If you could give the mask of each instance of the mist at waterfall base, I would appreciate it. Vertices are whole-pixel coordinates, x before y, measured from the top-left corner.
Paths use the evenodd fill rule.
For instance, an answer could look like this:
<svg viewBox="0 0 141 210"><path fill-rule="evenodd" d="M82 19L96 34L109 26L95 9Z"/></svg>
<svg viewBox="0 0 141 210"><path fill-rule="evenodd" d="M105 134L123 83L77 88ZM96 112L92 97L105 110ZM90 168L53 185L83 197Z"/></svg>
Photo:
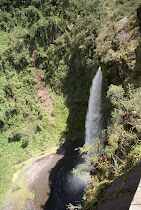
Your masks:
<svg viewBox="0 0 141 210"><path fill-rule="evenodd" d="M86 156L85 155L85 160L73 147L72 151L69 147L69 151L65 156L53 170L50 175L51 179L50 182L52 183L51 186L51 193L49 199L46 204L44 208L44 209L51 210L59 210L68 209L67 206L70 203L75 206L79 205L80 204L83 206L84 203L82 198L85 190L88 184L90 176L88 171L86 171L83 175L83 180L87 181L85 182L81 180L77 177L73 175L72 170L77 168L79 164L83 164L84 163L88 160ZM98 71L92 82L92 86L90 90L90 95L89 99L88 110L86 118L85 129L86 127L85 134L85 142L90 144L93 145L94 143L94 139L96 138L100 138L101 134L101 129L100 122L101 116L100 112L101 100L102 78L102 74L100 66L98 70Z"/></svg>

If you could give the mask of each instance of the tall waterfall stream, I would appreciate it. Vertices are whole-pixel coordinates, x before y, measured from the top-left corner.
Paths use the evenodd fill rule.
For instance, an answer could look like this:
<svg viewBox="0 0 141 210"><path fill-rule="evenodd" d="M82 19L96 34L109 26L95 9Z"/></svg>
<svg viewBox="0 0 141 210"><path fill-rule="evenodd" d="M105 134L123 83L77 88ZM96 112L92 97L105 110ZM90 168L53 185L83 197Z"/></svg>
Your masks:
<svg viewBox="0 0 141 210"><path fill-rule="evenodd" d="M101 107L101 98L102 80L102 76L101 67L99 67L98 71L92 82L92 86L90 90L90 94L88 106L88 110L86 118L85 129L86 127L85 138L85 142L92 143L94 143L94 138L100 138L101 134L101 127L100 123L101 117L100 111Z"/></svg>
<svg viewBox="0 0 141 210"><path fill-rule="evenodd" d="M74 150L75 146L73 149L69 148L69 151L67 151L65 157L61 160L59 162L56 167L52 170L50 174L51 190L50 198L49 199L44 207L44 209L49 210L63 210L68 209L66 205L71 204L76 206L80 204L83 206L83 201L82 197L86 188L87 184L82 181L76 177L72 174L72 169L77 167L77 165L83 162L84 162L84 160L78 152ZM90 90L90 95L88 107L88 111L87 113L85 126L86 130L85 137L85 142L91 143L90 144L94 143L94 138L100 138L101 134L101 130L100 121L101 117L100 110L101 100L102 78L102 74L100 66L98 70L98 71L92 82L92 86Z"/></svg>

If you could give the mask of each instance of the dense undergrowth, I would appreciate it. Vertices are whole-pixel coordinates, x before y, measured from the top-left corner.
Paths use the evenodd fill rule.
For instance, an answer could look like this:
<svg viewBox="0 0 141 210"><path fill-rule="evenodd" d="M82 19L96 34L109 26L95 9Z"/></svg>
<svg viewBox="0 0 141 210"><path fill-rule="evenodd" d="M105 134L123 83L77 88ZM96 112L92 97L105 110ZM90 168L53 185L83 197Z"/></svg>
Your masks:
<svg viewBox="0 0 141 210"><path fill-rule="evenodd" d="M68 139L73 140L84 136L86 109L91 81L100 63L103 66L104 72L104 78L108 77L113 79L105 80L105 93L111 83L122 83L125 78L120 77L120 72L112 71L116 64L122 63L124 58L122 48L112 41L115 37L114 25L122 18L136 12L136 9L140 1L136 0L129 1L125 0L118 0L112 1L106 0L90 1L84 0L79 1L73 0L33 0L27 1L9 0L1 0L0 5L0 69L0 156L1 160L0 169L0 180L1 186L0 188L1 200L11 184L11 179L14 169L13 165L30 157L36 153L45 150L50 145L56 144L61 139ZM39 68L43 73L42 81L49 94L53 104L52 117L50 117L49 110L40 105L35 86L38 82L35 78L35 68ZM136 19L136 15L133 15L127 28L139 27L139 23ZM130 51L135 50L137 44L128 50ZM115 128L109 127L107 132ZM114 133L114 137L116 140L118 135ZM117 115L112 115L113 119L117 117ZM137 113L136 106L133 110ZM126 66L129 76L128 66ZM118 81L116 78L118 73ZM104 69L105 64L107 69Z"/></svg>
<svg viewBox="0 0 141 210"><path fill-rule="evenodd" d="M110 123L104 131L103 129L103 136L102 140L104 143L100 144L100 140L96 139L92 149L89 145L84 146L85 151L87 152L90 158L90 164L95 168L91 170L92 180L91 184L87 191L87 199L92 200L86 204L85 209L93 209L97 207L98 200L100 197L102 191L107 185L118 177L122 174L128 171L135 165L140 162L141 158L141 106L140 102L141 92L141 88L134 89L133 85L128 85L126 94L124 90L121 86L110 85L107 95L113 105L113 109L111 115Z"/></svg>

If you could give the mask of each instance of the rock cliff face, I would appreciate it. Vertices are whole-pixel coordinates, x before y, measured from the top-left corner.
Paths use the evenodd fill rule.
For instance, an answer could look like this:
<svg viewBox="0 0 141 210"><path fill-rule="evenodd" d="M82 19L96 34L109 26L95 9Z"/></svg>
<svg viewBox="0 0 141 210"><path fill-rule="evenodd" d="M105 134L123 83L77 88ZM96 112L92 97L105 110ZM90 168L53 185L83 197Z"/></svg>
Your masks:
<svg viewBox="0 0 141 210"><path fill-rule="evenodd" d="M141 86L141 58L140 60L141 54L141 17L140 13L141 9L141 5L136 9L129 15L124 17L118 21L110 24L110 21L103 24L103 27L100 28L99 33L96 39L96 53L99 64L102 68L103 78L103 87L102 106L103 124L104 128L106 124L111 111L111 107L108 100L106 98L106 93L110 84L118 85L122 85L126 89L127 84L129 83L133 84L135 88Z"/></svg>
<svg viewBox="0 0 141 210"><path fill-rule="evenodd" d="M130 15L125 17L120 20L115 24L111 26L112 25L103 26L105 27L100 30L100 33L96 41L97 43L97 54L100 62L102 66L104 78L107 85L112 84L110 83L117 84L124 84L126 87L127 83L133 83L135 87L139 87L141 83L141 63L140 59L141 53L141 42L140 44L141 36L141 18L140 14L141 6L139 6L137 10L133 13Z"/></svg>

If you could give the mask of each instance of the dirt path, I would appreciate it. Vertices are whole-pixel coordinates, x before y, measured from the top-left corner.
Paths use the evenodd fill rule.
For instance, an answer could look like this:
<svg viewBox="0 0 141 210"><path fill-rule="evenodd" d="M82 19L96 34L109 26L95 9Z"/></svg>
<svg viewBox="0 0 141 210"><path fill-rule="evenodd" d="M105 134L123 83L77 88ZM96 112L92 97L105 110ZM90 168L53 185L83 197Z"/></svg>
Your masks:
<svg viewBox="0 0 141 210"><path fill-rule="evenodd" d="M45 87L45 83L41 80L43 80L43 75L41 70L36 68L35 69L35 77L36 83L35 85L36 93L38 100L39 106L40 106L48 110L50 118L53 119L54 119L53 114L53 103L51 97L48 92L46 88Z"/></svg>

